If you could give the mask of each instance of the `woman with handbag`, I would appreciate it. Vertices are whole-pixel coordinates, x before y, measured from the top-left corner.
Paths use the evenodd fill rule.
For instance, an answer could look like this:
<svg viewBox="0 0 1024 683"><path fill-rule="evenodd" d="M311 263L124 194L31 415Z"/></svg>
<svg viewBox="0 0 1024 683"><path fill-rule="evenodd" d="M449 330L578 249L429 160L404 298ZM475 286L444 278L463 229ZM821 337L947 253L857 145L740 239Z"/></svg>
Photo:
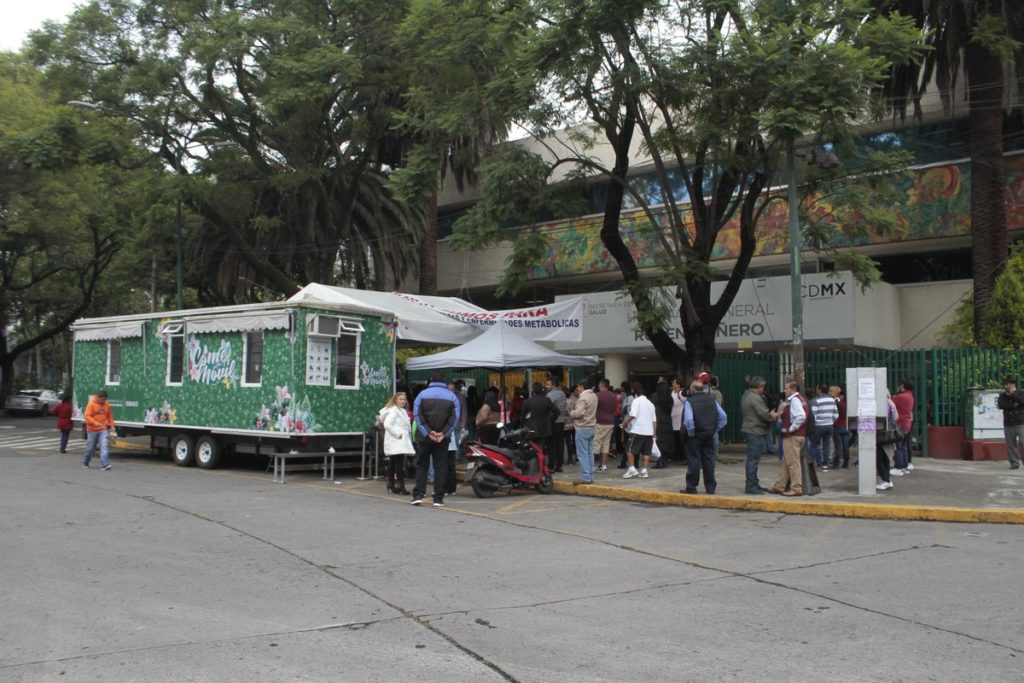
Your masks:
<svg viewBox="0 0 1024 683"><path fill-rule="evenodd" d="M892 471L893 475L901 476L907 474L913 469L910 460L910 444L914 405L915 401L913 392L914 384L910 379L901 379L899 383L899 391L891 398L899 413L898 425L904 437L895 443L894 467Z"/></svg>
<svg viewBox="0 0 1024 683"><path fill-rule="evenodd" d="M407 397L404 392L397 392L385 406L382 420L384 431L384 454L387 460L387 488L389 492L402 495L409 495L404 485L405 469L405 457L415 453L411 437L412 429Z"/></svg>
<svg viewBox="0 0 1024 683"><path fill-rule="evenodd" d="M895 451L895 441L886 435L892 435L891 438L897 438L894 430L898 429L897 422L899 415L896 407L887 390L887 406L886 427L884 432L878 432L876 439L876 475L880 478L880 482L875 486L878 491L891 490L893 486L890 476L891 459Z"/></svg>
<svg viewBox="0 0 1024 683"><path fill-rule="evenodd" d="M502 408L498 399L498 391L493 387L486 392L481 406L475 417L478 439L480 443L496 445L499 440L499 425L502 421Z"/></svg>

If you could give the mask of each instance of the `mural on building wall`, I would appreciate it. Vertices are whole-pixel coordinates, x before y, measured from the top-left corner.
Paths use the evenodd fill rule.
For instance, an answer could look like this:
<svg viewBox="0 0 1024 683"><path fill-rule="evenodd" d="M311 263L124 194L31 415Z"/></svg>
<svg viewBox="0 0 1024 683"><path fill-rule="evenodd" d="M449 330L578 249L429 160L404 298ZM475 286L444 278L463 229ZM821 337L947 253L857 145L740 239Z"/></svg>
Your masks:
<svg viewBox="0 0 1024 683"><path fill-rule="evenodd" d="M967 235L970 230L970 164L966 162L931 167L913 171L906 182L901 201L892 207L899 217L900 227L885 236L873 235L860 239L847 238L839 232L831 244L840 247ZM549 223L541 228L550 235L546 254L529 269L529 278L540 279L591 273L617 271L618 266L600 241L602 216ZM660 249L660 236L643 213L639 210L622 213L621 220L623 238L641 268L655 267ZM759 221L756 255L769 255L789 252L788 211L785 200L773 202ZM1011 231L1024 229L1024 155L1006 157L1007 205L1008 227ZM712 251L712 260L736 259L740 248L739 222L737 217L724 227ZM815 211L829 222L827 201L815 200ZM656 217L663 222L663 213L655 210ZM688 225L691 236L695 233L690 219Z"/></svg>

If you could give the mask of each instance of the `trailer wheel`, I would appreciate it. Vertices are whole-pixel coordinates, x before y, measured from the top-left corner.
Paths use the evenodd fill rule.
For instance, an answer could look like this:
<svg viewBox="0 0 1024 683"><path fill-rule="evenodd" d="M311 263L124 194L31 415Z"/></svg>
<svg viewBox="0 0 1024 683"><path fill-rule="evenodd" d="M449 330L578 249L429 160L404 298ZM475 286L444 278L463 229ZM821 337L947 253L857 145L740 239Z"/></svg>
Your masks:
<svg viewBox="0 0 1024 683"><path fill-rule="evenodd" d="M195 441L189 434L177 434L172 438L171 447L172 458L175 464L182 467L187 467L194 464L195 456Z"/></svg>
<svg viewBox="0 0 1024 683"><path fill-rule="evenodd" d="M219 467L221 460L221 448L219 443L213 436L205 435L198 439L195 448L195 462L200 468L207 469L213 469Z"/></svg>

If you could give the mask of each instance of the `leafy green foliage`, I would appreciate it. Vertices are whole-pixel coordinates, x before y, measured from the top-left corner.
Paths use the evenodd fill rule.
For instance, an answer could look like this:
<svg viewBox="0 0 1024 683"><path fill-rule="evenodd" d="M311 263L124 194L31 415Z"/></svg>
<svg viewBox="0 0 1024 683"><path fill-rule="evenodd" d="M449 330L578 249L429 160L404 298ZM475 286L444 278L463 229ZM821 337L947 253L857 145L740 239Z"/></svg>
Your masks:
<svg viewBox="0 0 1024 683"><path fill-rule="evenodd" d="M920 57L920 34L911 21L897 15L878 20L864 1L825 3L807 0L786 3L707 0L607 2L561 2L538 0L527 4L536 18L518 37L521 47L508 58L507 73L520 75L519 85L504 91L522 93L533 142L516 153L503 151L487 163L482 200L457 224L456 245L465 248L502 241L509 235L498 227L515 220L532 227L553 195L543 187L567 176L609 182L601 239L619 266L627 292L640 312L640 324L663 359L678 370L712 364L715 330L739 288L756 247L758 220L776 195L781 156L790 140L807 139L812 147L849 144L851 125L872 120L881 111L872 97L894 62ZM818 249L828 249L832 230L884 232L893 228L892 218L876 208L894 169L906 162L902 156L860 151L823 172L803 165L802 189L809 193L829 187L829 221L808 224L808 237ZM647 235L658 242L657 277L642 275L621 231L620 218L627 196L648 215ZM740 250L721 299L710 301L711 256L726 224L736 220L740 226ZM664 328L668 310L653 294L656 283L675 290L686 346L681 349ZM520 239L517 232L504 289L524 272L521 265L536 254L536 239ZM843 255L842 259L867 285L879 274L867 258ZM634 159L658 177L656 194L632 180ZM558 206L548 203L549 216Z"/></svg>
<svg viewBox="0 0 1024 683"><path fill-rule="evenodd" d="M8 394L12 385L14 359L64 332L74 320L90 308L102 285L103 277L125 239L130 239L129 215L135 187L120 168L102 160L112 146L105 140L108 130L78 127L64 107L54 104L35 69L16 55L0 52L0 327L7 333L0 336L0 370L3 374L0 399Z"/></svg>
<svg viewBox="0 0 1024 683"><path fill-rule="evenodd" d="M988 343L994 347L1024 351L1024 246L1017 246L1009 260L1003 273L997 278L988 315Z"/></svg>
<svg viewBox="0 0 1024 683"><path fill-rule="evenodd" d="M289 294L308 281L382 287L399 281L415 266L413 255L424 226L423 205L398 201L388 186L388 175L403 163L409 144L394 120L406 82L403 65L395 61L397 30L408 9L406 3L298 2L222 3L216 0L95 0L76 11L66 25L52 25L34 38L34 55L46 68L49 83L63 98L95 102L99 110L80 113L84 120L120 119L135 139L157 152L169 173L189 180L166 185L173 205L184 201L189 281L206 304L265 297L254 292Z"/></svg>

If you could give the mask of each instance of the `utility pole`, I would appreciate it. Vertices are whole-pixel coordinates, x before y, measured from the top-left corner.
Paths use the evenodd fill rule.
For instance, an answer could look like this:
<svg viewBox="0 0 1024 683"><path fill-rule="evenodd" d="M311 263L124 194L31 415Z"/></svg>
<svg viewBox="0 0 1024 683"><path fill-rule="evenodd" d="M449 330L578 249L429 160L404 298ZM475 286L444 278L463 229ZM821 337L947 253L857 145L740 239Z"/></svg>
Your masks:
<svg viewBox="0 0 1024 683"><path fill-rule="evenodd" d="M176 230L175 234L176 250L176 304L179 311L184 309L183 292L183 260L182 237L183 228L182 203L179 196L176 205Z"/></svg>
<svg viewBox="0 0 1024 683"><path fill-rule="evenodd" d="M792 335L793 378L797 383L801 390L805 388L803 384L804 376L804 335L802 302L801 261L800 250L802 239L800 227L795 158L795 141L791 136L787 144L786 159L786 174L791 267Z"/></svg>

